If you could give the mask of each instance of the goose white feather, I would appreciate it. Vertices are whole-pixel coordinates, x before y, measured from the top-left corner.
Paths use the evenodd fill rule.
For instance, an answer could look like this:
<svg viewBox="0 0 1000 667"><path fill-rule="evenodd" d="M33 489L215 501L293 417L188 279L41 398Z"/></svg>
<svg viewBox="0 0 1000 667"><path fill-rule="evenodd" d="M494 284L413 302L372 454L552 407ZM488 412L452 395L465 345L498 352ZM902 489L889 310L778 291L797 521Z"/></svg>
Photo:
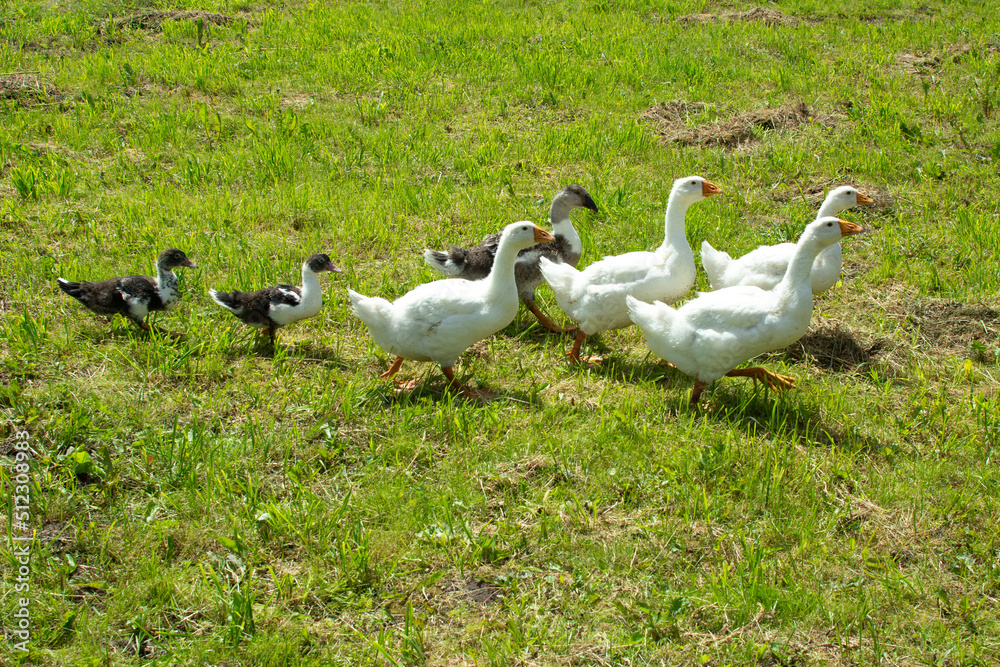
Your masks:
<svg viewBox="0 0 1000 667"><path fill-rule="evenodd" d="M579 323L577 337L568 355L573 361L580 361L579 351L586 336L607 330L626 327L632 324L624 301L627 294L643 301L658 300L671 303L683 297L695 283L696 271L693 254L685 233L685 218L689 206L721 191L716 185L698 176L691 176L674 181L668 203L665 218L665 239L658 249L652 252L638 251L615 256L608 256L580 271L567 264L556 264L543 257L540 261L541 272L555 294L557 303L568 316Z"/></svg>
<svg viewBox="0 0 1000 667"><path fill-rule="evenodd" d="M765 290L755 286L735 286L701 294L676 309L662 303L645 303L630 296L626 300L630 316L643 332L651 351L697 379L691 400L695 404L705 385L727 374L753 377L779 389L794 387L794 381L761 368L733 370L737 365L765 352L783 348L797 341L808 330L814 301L809 280L812 265L819 253L843 237L861 232L860 226L832 217L824 217L807 226L795 247L795 252L782 279L773 290Z"/></svg>
<svg viewBox="0 0 1000 667"><path fill-rule="evenodd" d="M573 225L570 214L575 208L586 208L596 212L598 208L585 188L577 184L571 184L561 189L554 198L550 206L549 217L553 230L554 240L521 250L515 264L515 278L519 297L544 327L554 332L562 333L567 330L551 320L538 306L535 299L535 289L544 283L539 267L539 257L545 257L553 261L576 266L582 254L582 240ZM483 278L490 273L501 234L489 234L477 245L468 249L452 245L449 251L425 250L424 257L428 265L445 275L473 280Z"/></svg>
<svg viewBox="0 0 1000 667"><path fill-rule="evenodd" d="M514 269L518 251L541 241L551 241L553 236L528 221L509 224L503 231L491 271L484 280L444 279L420 285L393 302L377 297L366 297L352 290L348 291L355 315L365 323L375 343L388 353L396 356L393 366L383 377L392 377L404 359L435 362L441 365L445 376L464 393L468 393L455 381L451 368L468 347L507 326L517 314L519 301L515 284Z"/></svg>
<svg viewBox="0 0 1000 667"><path fill-rule="evenodd" d="M796 249L796 243L785 243L760 247L737 259L733 259L728 253L714 249L708 241L703 241L701 249L702 264L709 278L713 290L740 285L750 285L770 290L780 282ZM839 241L820 252L814 261L811 276L811 289L814 294L822 293L835 285L840 276L842 265L842 251ZM816 219L837 215L842 211L860 204L870 205L874 201L851 186L840 186L828 194L820 208Z"/></svg>

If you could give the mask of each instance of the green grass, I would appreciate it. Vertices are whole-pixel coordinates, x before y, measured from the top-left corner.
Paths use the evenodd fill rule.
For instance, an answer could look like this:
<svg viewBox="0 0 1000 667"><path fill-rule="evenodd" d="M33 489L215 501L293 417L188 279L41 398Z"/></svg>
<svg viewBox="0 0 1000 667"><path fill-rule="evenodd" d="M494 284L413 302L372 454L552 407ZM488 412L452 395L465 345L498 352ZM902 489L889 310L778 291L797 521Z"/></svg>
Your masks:
<svg viewBox="0 0 1000 667"><path fill-rule="evenodd" d="M766 6L800 22L687 22L683 17L745 10L724 3L639 1L452 3L56 3L0 2L0 410L0 479L11 489L13 432L27 428L34 444L31 652L19 664L738 665L990 665L1000 660L1000 580L998 432L1000 233L997 220L1000 148L1000 23L990 4L973 2L780 2ZM516 219L545 220L551 195L568 182L584 184L602 210L574 218L585 243L584 265L606 254L651 248L662 242L664 205L674 177L704 175L725 191L690 211L686 229L696 253L703 239L734 254L795 237L814 212L817 189L852 182L878 205L842 214L872 231L846 242L843 283L817 300L813 333L797 348L767 356L766 366L799 379L799 388L779 395L741 380L722 380L705 395L713 409L687 409L692 380L655 363L636 330L609 332L589 342L607 360L600 370L572 368L562 358L571 340L542 334L528 313L462 358L459 378L500 393L498 401L471 403L446 392L439 369L408 361L401 374L419 387L399 396L376 377L390 362L347 308L346 288L393 298L436 275L422 263L421 250L474 241ZM54 281L150 272L160 249L184 248L202 268L181 270L183 303L156 321L186 338L143 336L119 318L109 326L58 291ZM327 301L320 315L281 332L292 350L264 353L252 333L208 300L208 287L248 289L297 279L304 257L325 250L346 273L321 277ZM671 101L701 104L673 130L720 127L742 112L806 102L815 122L765 132L741 147L687 146L662 140L644 112ZM0 612L7 623L17 607L12 542L2 540ZM157 29L152 10L213 12L164 19ZM550 291L540 289L543 306L559 315Z"/></svg>

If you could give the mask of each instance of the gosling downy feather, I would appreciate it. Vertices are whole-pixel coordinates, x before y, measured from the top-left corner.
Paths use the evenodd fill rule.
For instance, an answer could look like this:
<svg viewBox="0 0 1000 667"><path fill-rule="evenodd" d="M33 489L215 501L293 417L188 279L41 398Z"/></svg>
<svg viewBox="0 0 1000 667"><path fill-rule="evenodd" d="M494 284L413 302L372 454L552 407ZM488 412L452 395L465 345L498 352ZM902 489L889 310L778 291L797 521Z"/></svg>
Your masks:
<svg viewBox="0 0 1000 667"><path fill-rule="evenodd" d="M698 176L691 176L674 181L668 202L665 218L665 238L660 247L651 252L640 251L606 257L580 271L567 264L556 264L543 257L540 261L541 273L554 292L558 305L571 318L580 324L576 339L568 355L574 362L582 361L579 353L585 337L607 330L626 327L632 324L625 303L626 294L647 302L655 300L671 303L683 297L695 283L696 271L693 254L685 233L686 210L692 205L722 191L718 186ZM596 363L601 359L591 358Z"/></svg>
<svg viewBox="0 0 1000 667"><path fill-rule="evenodd" d="M768 246L762 246L735 260L728 253L714 249L707 241L702 241L702 264L709 277L712 289L742 285L751 285L767 289L773 288L782 278L796 247L795 243L785 243ZM822 293L835 285L840 275L842 263L841 243L837 242L822 251L815 259L811 274L811 289L814 294ZM840 186L828 194L820 208L816 219L837 215L842 211L857 205L870 205L874 201L851 186Z"/></svg>
<svg viewBox="0 0 1000 667"><path fill-rule="evenodd" d="M535 289L545 282L539 268L539 258L544 257L554 262L576 266L582 254L582 242L571 221L570 214L574 209L584 208L597 212L598 208L584 187L574 184L561 189L552 200L548 217L553 228L554 240L520 250L515 265L515 277L518 296L547 329L562 333L563 328L555 324L535 303ZM425 249L424 258L427 264L444 275L471 280L483 279L489 274L494 262L501 234L497 233L488 236L476 246L466 249L452 244L448 252Z"/></svg>
<svg viewBox="0 0 1000 667"><path fill-rule="evenodd" d="M342 272L326 254L318 253L309 257L302 265L302 286L278 285L251 292L222 292L212 289L208 291L213 301L243 322L255 328L268 329L271 346L275 344L277 328L317 315L322 307L322 289L317 274L328 271L338 273Z"/></svg>
<svg viewBox="0 0 1000 667"><path fill-rule="evenodd" d="M626 304L633 320L641 329L651 350L683 372L697 378L690 402L695 405L706 384L724 376L748 376L764 382L777 389L794 388L794 379L775 374L760 367L733 370L737 365L765 352L783 348L797 341L808 330L814 301L809 279L813 261L823 249L847 236L862 232L860 226L832 217L825 217L808 225L795 246L796 250L782 279L774 289L766 290L753 286L735 286L701 294L676 309L662 303L645 303L630 296Z"/></svg>
<svg viewBox="0 0 1000 667"><path fill-rule="evenodd" d="M157 278L135 275L111 278L95 282L86 281L74 282L61 278L56 279L61 290L81 303L90 310L100 315L109 316L120 314L144 331L150 331L150 327L145 320L149 312L168 310L179 302L178 276L172 270L180 266L198 268L180 249L171 248L160 253L157 260Z"/></svg>
<svg viewBox="0 0 1000 667"><path fill-rule="evenodd" d="M347 291L355 314L365 323L375 343L388 353L396 357L391 367L382 377L391 378L399 369L404 359L435 362L441 365L444 375L464 395L475 396L456 381L452 369L459 357L468 347L507 326L516 316L519 305L515 284L515 263L519 251L540 242L553 240L553 236L529 222L517 222L507 226L501 235L492 269L487 277L481 280L448 279L422 284L393 302L377 297L366 297L352 290Z"/></svg>

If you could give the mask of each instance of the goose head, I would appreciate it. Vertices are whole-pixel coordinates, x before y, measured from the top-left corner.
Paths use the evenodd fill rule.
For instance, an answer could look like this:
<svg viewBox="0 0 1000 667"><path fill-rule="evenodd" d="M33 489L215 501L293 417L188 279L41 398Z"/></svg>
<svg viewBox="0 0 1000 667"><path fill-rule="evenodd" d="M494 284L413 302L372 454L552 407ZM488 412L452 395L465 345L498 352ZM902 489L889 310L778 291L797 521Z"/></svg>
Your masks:
<svg viewBox="0 0 1000 667"><path fill-rule="evenodd" d="M522 221L508 224L504 229L499 243L502 246L511 246L519 250L529 247L537 243L545 241L551 241L555 239L553 235L540 228L528 221Z"/></svg>
<svg viewBox="0 0 1000 667"><path fill-rule="evenodd" d="M314 273L319 273L327 271L338 273L342 273L341 269L332 263L328 255L321 253L317 253L312 255L306 260L305 265Z"/></svg>
<svg viewBox="0 0 1000 667"><path fill-rule="evenodd" d="M175 268L181 266L193 268L199 268L186 255L183 251L175 248L170 248L160 253L156 265L166 271L171 271Z"/></svg>
<svg viewBox="0 0 1000 667"><path fill-rule="evenodd" d="M553 199L550 209L550 220L556 221L568 216L570 211L576 208L585 208L595 212L599 212L597 206L585 188L577 184L571 184L561 189Z"/></svg>
<svg viewBox="0 0 1000 667"><path fill-rule="evenodd" d="M829 192L822 205L820 210L821 214L819 217L823 217L836 214L849 208L859 205L870 205L874 203L872 199L852 186L841 186Z"/></svg>
<svg viewBox="0 0 1000 667"><path fill-rule="evenodd" d="M864 231L859 225L838 218L834 216L825 216L807 225L802 240L807 243L814 244L820 249L825 248L839 241L844 237L858 234Z"/></svg>
<svg viewBox="0 0 1000 667"><path fill-rule="evenodd" d="M671 192L670 198L679 200L685 203L689 204L701 201L710 196L716 195L722 192L721 188L713 183L699 176L689 176L675 180Z"/></svg>

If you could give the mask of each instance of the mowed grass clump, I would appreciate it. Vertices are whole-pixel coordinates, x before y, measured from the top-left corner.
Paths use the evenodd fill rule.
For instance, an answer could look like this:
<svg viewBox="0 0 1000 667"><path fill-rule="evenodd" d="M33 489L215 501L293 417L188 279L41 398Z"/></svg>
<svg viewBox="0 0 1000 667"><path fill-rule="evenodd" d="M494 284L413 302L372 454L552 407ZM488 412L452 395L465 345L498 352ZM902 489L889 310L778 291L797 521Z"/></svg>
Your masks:
<svg viewBox="0 0 1000 667"><path fill-rule="evenodd" d="M812 3L793 0L754 8L707 3L583 2L473 4L353 3L23 3L0 5L0 357L1 454L7 521L11 520L15 432L25 429L32 439L31 642L20 664L800 664L987 665L1000 659L995 609L1000 588L998 436L997 193L1000 152L1000 31L995 14L976 2ZM472 244L513 220L545 224L551 196L569 182L585 185L601 212L573 214L585 246L581 267L605 255L658 246L672 180L702 174L725 191L689 211L686 234L697 254L703 239L736 256L763 244L794 240L832 186L853 183L876 204L841 214L870 231L844 242L843 282L816 300L813 327L801 343L760 360L769 369L798 378L798 389L777 395L740 378L717 382L697 411L686 406L693 381L654 359L636 330L602 333L587 344L606 360L600 368L571 368L563 357L572 340L543 333L529 313L468 352L457 367L461 381L500 394L488 403L459 399L432 365L408 361L400 376L417 387L401 394L377 377L391 361L349 311L345 288L392 299L437 276L422 262L422 249ZM184 337L144 335L119 318L107 324L61 293L54 282L151 273L159 250L180 247L201 266L180 272L182 304L154 321ZM299 281L302 260L323 251L346 272L322 277L326 303L318 316L283 329L277 351L207 299L208 288L245 290ZM3 540L5 591L16 584L15 528ZM15 593L1 597L0 612L10 621L19 602ZM550 291L539 289L540 306L562 321Z"/></svg>

